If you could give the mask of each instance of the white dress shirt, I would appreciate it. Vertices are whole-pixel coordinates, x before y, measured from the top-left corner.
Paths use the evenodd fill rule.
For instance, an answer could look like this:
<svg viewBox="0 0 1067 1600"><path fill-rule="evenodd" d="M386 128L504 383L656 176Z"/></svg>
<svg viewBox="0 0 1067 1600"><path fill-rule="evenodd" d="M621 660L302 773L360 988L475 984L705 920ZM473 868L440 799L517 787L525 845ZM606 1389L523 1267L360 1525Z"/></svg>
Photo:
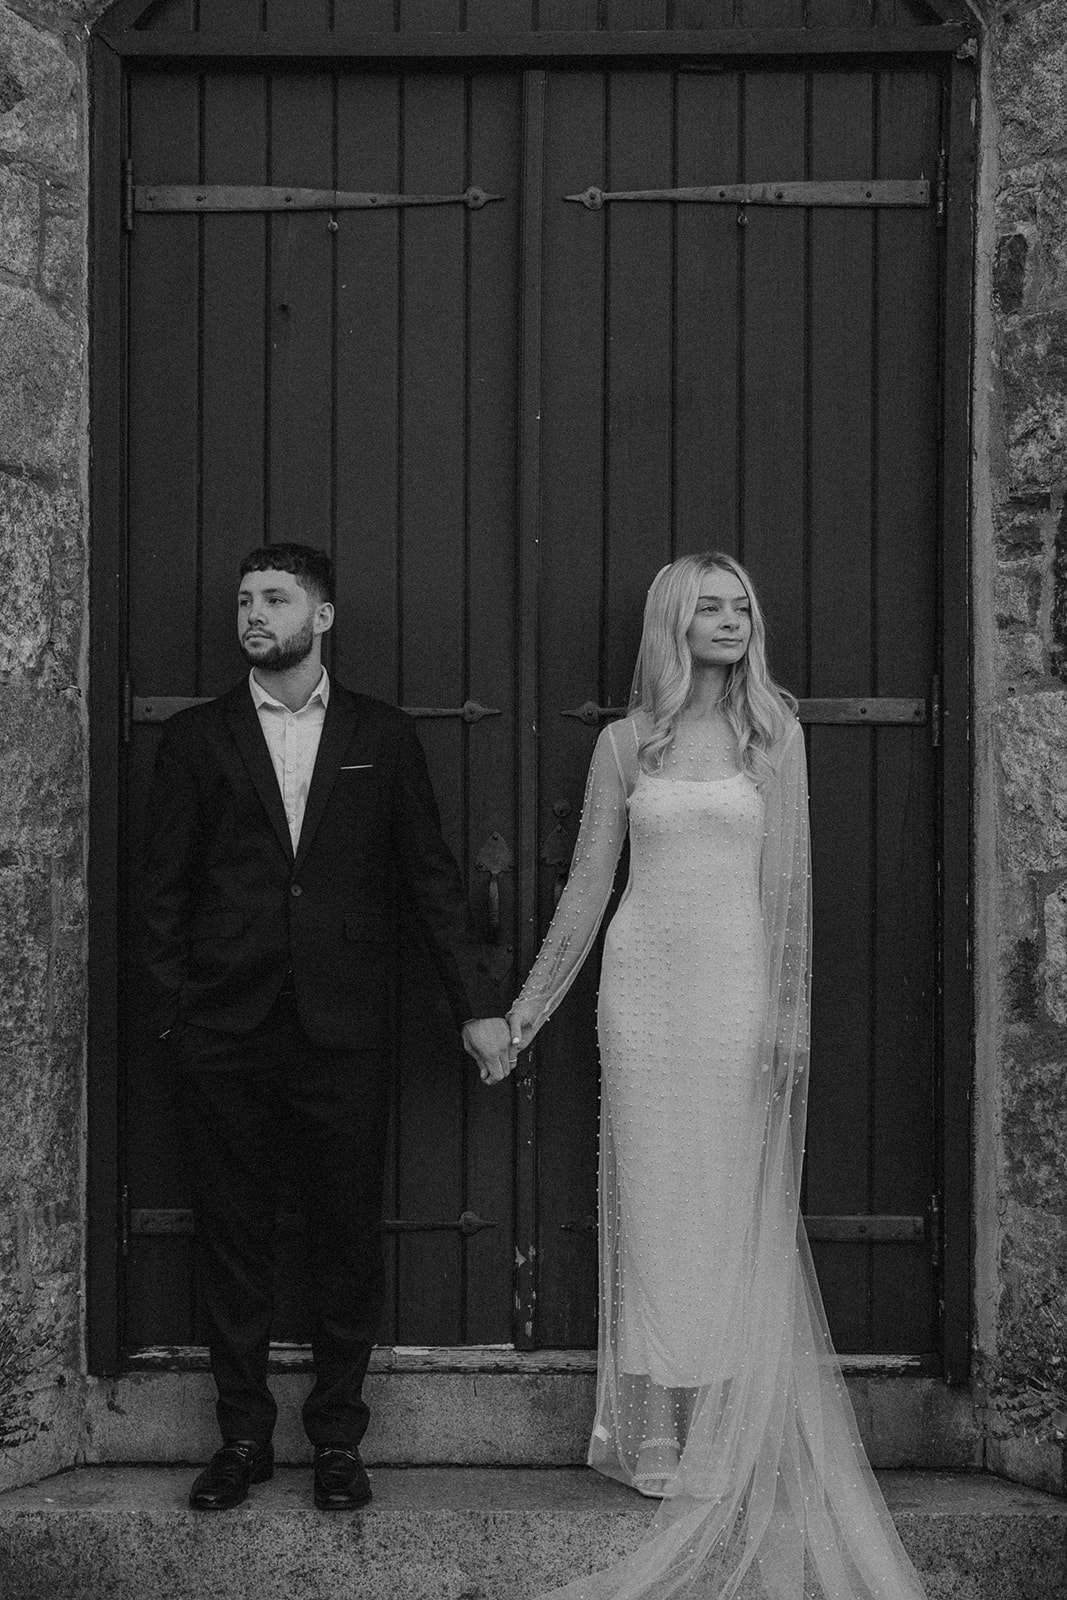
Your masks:
<svg viewBox="0 0 1067 1600"><path fill-rule="evenodd" d="M279 785L295 855L298 846L305 809L327 707L330 687L328 675L324 666L319 681L306 704L296 713L265 691L256 679L254 670L250 671L249 686Z"/></svg>

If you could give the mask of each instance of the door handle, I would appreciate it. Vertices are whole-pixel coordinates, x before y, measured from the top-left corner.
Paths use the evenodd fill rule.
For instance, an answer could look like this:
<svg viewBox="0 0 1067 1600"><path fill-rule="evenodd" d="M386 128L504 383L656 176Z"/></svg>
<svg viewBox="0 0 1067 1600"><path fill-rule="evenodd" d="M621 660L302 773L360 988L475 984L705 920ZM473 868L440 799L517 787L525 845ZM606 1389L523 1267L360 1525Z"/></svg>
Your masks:
<svg viewBox="0 0 1067 1600"><path fill-rule="evenodd" d="M488 875L488 942L496 946L500 940L500 900L499 881L502 874L510 871L513 865L513 854L509 846L499 832L494 832L483 844L475 860L475 866L478 871Z"/></svg>

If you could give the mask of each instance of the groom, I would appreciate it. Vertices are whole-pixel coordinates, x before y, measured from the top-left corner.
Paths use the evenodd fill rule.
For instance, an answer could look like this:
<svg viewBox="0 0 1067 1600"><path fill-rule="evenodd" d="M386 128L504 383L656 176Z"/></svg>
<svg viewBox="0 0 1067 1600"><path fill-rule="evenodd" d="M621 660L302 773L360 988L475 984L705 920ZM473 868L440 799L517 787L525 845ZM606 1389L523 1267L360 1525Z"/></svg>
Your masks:
<svg viewBox="0 0 1067 1600"><path fill-rule="evenodd" d="M334 618L332 568L327 554L300 543L252 551L241 564L237 634L251 672L223 697L176 714L164 728L147 812L145 878L146 964L156 1021L171 1056L192 1184L198 1292L208 1332L222 1446L191 1487L190 1504L202 1510L228 1509L245 1499L250 1484L270 1478L276 1407L266 1380L272 1305L275 1181L282 1165L301 1179L312 1269L314 1385L303 1406L303 1424L314 1449L314 1499L322 1509L352 1509L372 1494L358 1448L369 1418L362 1385L382 1309L384 1280L380 1227L390 1084L389 1030L397 944L397 891L413 906L464 1041L488 1083L507 1074L509 1031L502 1019L478 1020L486 987L459 870L444 841L421 747L402 712L332 682L321 661L321 643Z"/></svg>

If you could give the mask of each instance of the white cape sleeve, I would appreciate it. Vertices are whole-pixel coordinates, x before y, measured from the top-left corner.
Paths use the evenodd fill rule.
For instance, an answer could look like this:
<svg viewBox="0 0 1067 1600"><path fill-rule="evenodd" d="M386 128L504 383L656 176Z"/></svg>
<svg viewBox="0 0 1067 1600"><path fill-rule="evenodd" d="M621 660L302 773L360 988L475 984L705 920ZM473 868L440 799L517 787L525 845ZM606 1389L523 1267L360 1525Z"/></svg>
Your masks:
<svg viewBox="0 0 1067 1600"><path fill-rule="evenodd" d="M562 1001L593 945L611 895L617 865L628 826L626 785L613 726L600 733L589 769L579 831L568 879L540 950L515 1005L535 1006L534 1031L540 1028Z"/></svg>

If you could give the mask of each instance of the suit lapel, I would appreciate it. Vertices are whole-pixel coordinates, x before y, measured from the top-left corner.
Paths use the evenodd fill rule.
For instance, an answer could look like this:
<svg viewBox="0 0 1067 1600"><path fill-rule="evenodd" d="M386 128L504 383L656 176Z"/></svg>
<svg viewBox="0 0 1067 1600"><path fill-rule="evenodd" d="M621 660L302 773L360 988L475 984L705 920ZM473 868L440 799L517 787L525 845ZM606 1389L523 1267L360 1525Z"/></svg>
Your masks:
<svg viewBox="0 0 1067 1600"><path fill-rule="evenodd" d="M301 865L311 845L326 808L343 758L359 723L359 714L350 696L336 681L331 680L330 693L302 823L296 859L297 868Z"/></svg>
<svg viewBox="0 0 1067 1600"><path fill-rule="evenodd" d="M228 723L233 737L276 835L289 861L293 860L292 843L278 782L248 684L246 679L227 695Z"/></svg>

